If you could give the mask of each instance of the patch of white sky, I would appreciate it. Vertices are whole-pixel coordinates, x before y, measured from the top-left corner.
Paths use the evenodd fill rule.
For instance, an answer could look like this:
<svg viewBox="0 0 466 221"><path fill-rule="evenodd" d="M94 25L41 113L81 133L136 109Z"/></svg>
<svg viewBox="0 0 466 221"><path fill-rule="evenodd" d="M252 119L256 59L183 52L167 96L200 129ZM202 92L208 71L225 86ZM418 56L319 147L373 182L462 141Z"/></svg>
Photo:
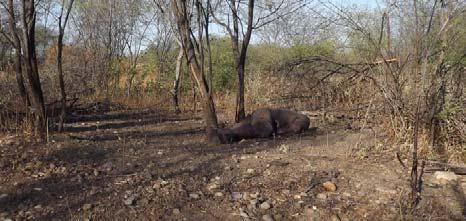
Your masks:
<svg viewBox="0 0 466 221"><path fill-rule="evenodd" d="M383 7L385 0L328 0L328 2L332 2L332 4L336 5L336 6L345 8L346 7L352 7L362 9L372 10L377 9ZM213 35L221 37L228 35L225 29L217 24L213 23L209 24L209 29L212 35ZM252 44L259 43L260 41L260 37L253 33L251 41ZM321 2L327 2L324 0L314 0L312 3L318 6L320 1Z"/></svg>
<svg viewBox="0 0 466 221"><path fill-rule="evenodd" d="M320 2L331 2L335 5L341 7L352 7L361 9L374 10L382 8L386 0L312 0L310 5L312 4L319 7ZM42 18L40 22L43 24L45 23L51 30L56 31L54 28L56 23L56 19L52 14L57 14L59 9L58 5L53 5L49 10L54 13L49 14L45 17L40 17ZM227 36L226 30L221 26L212 22L209 27L211 35L218 37L222 37ZM156 35L150 29L147 33L148 36L145 37L142 43L142 51L149 45L154 43L150 36ZM253 32L251 43L253 44L260 43L260 37ZM72 35L65 38L70 42L71 41ZM70 23L71 29L75 28L72 23L72 20ZM66 31L70 31L69 27Z"/></svg>

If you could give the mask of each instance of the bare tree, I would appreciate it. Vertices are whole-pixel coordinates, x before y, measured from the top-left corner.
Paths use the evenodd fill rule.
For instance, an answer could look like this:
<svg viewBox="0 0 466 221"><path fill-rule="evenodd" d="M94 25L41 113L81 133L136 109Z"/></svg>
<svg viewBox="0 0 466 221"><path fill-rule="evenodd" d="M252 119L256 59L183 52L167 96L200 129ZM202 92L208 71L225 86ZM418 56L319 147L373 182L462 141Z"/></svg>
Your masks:
<svg viewBox="0 0 466 221"><path fill-rule="evenodd" d="M195 81L200 92L203 105L204 118L206 122L206 128L207 138L209 142L219 142L216 129L218 127L217 118L214 101L209 89L207 81L200 62L203 59L201 54L196 54L195 43L199 44L203 43L193 38L193 33L188 15L187 0L171 0L171 6L176 19L179 33L183 47L184 53L188 63L192 77ZM200 2L196 0L195 4L200 4Z"/></svg>
<svg viewBox="0 0 466 221"><path fill-rule="evenodd" d="M210 3L209 6L212 12L215 7L218 11L223 8L227 8L226 21L223 21L221 17L217 14L213 13L212 16L217 24L221 25L227 32L230 37L235 61L235 66L237 73L237 83L238 83L235 112L235 121L238 122L245 118L245 95L244 91L245 69L247 53L253 30L260 28L299 9L298 6L302 6L302 1L293 1L287 3L283 0L277 2L271 1L265 1L262 5L257 5L264 13L256 18L254 17L256 2L262 3L261 1L253 0L249 0L245 3L237 0L224 0L225 4L222 4L222 1L218 1L214 8ZM242 14L246 14L245 18Z"/></svg>
<svg viewBox="0 0 466 221"><path fill-rule="evenodd" d="M22 50L20 38L18 31L17 24L17 17L15 11L15 7L12 0L8 0L6 5L1 4L5 7L5 9L8 14L8 19L9 29L8 33L4 30L0 23L0 31L9 41L13 46L14 50L13 55L14 53L14 65L16 80L18 86L18 90L21 97L23 103L26 107L30 106L30 102L27 93L24 80L22 66L22 53L21 55Z"/></svg>
<svg viewBox="0 0 466 221"><path fill-rule="evenodd" d="M63 40L66 26L73 6L74 0L69 0L67 7L65 1L66 0L61 0L61 7L60 14L58 18L58 22L59 32L57 43L57 67L61 99L61 109L59 125L58 131L63 131L63 125L65 121L66 115L66 96L64 79L63 74L63 67L62 63L63 59L62 57L63 51ZM65 11L66 6L66 13Z"/></svg>
<svg viewBox="0 0 466 221"><path fill-rule="evenodd" d="M31 111L34 118L34 125L36 134L41 138L44 139L46 135L46 120L47 118L45 109L44 100L39 74L35 44L35 27L36 21L35 0L21 0L22 7L21 9L22 15L21 19L22 27L21 34L24 63L27 78L28 78L30 98L31 102Z"/></svg>

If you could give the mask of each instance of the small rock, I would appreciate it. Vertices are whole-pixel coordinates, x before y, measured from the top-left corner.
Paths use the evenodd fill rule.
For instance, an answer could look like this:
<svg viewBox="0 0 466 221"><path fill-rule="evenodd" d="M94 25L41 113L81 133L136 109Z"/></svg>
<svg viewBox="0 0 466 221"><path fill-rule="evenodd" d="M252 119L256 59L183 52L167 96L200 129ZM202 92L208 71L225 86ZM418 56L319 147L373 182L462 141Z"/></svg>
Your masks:
<svg viewBox="0 0 466 221"><path fill-rule="evenodd" d="M250 168L248 170L247 168L247 173L251 174L254 173L254 169Z"/></svg>
<svg viewBox="0 0 466 221"><path fill-rule="evenodd" d="M333 192L337 190L337 186L334 183L330 182L325 182L321 185L325 188L326 191Z"/></svg>
<svg viewBox="0 0 466 221"><path fill-rule="evenodd" d="M340 217L338 215L334 214L330 217L330 221L340 221Z"/></svg>
<svg viewBox="0 0 466 221"><path fill-rule="evenodd" d="M99 171L98 170L94 170L93 172L95 176L98 176L99 175Z"/></svg>
<svg viewBox="0 0 466 221"><path fill-rule="evenodd" d="M213 184L208 185L207 189L210 191L214 190L219 188L219 186L215 183L211 183Z"/></svg>
<svg viewBox="0 0 466 221"><path fill-rule="evenodd" d="M156 181L152 187L154 189L159 189L168 184L168 181L162 180L160 179Z"/></svg>
<svg viewBox="0 0 466 221"><path fill-rule="evenodd" d="M249 210L253 210L257 209L257 205L258 201L256 200L252 200L251 199L250 204L247 205L249 206L247 206Z"/></svg>
<svg viewBox="0 0 466 221"><path fill-rule="evenodd" d="M303 207L303 206L305 202L303 200L299 200L297 203L297 204L299 207Z"/></svg>
<svg viewBox="0 0 466 221"><path fill-rule="evenodd" d="M1 194L0 196L0 200L8 197L8 194Z"/></svg>
<svg viewBox="0 0 466 221"><path fill-rule="evenodd" d="M82 209L86 211L86 210L90 210L92 208L92 204L84 204L82 208Z"/></svg>
<svg viewBox="0 0 466 221"><path fill-rule="evenodd" d="M238 192L232 192L232 194L231 195L233 200L236 201L242 199L242 193Z"/></svg>
<svg viewBox="0 0 466 221"><path fill-rule="evenodd" d="M449 183L453 183L453 182L457 181L458 177L455 173L451 172L443 171L436 171L433 176L434 179L433 182L440 185L445 185Z"/></svg>
<svg viewBox="0 0 466 221"><path fill-rule="evenodd" d="M180 210L176 208L174 209L173 209L172 213L175 215L180 214Z"/></svg>
<svg viewBox="0 0 466 221"><path fill-rule="evenodd" d="M261 203L259 207L261 208L259 209L266 210L267 210L271 208L271 206L268 202L265 202Z"/></svg>
<svg viewBox="0 0 466 221"><path fill-rule="evenodd" d="M264 215L263 214L262 219L264 221L274 221L274 219L272 215L268 214Z"/></svg>
<svg viewBox="0 0 466 221"><path fill-rule="evenodd" d="M33 207L35 208L33 209L38 209L36 210L42 209L42 205L39 204Z"/></svg>
<svg viewBox="0 0 466 221"><path fill-rule="evenodd" d="M324 193L320 193L315 196L319 199L326 199L327 197L328 196Z"/></svg>
<svg viewBox="0 0 466 221"><path fill-rule="evenodd" d="M128 197L128 198L124 200L124 204L128 206L130 206L134 204L135 200L135 196L132 196Z"/></svg>
<svg viewBox="0 0 466 221"><path fill-rule="evenodd" d="M250 194L248 192L244 192L242 195L242 199L247 201L248 200L250 199Z"/></svg>
<svg viewBox="0 0 466 221"><path fill-rule="evenodd" d="M284 153L288 153L289 151L289 146L285 145L287 144L282 144L279 149L280 151Z"/></svg>
<svg viewBox="0 0 466 221"><path fill-rule="evenodd" d="M285 190L282 190L282 193L286 195L289 195L291 191L287 189L283 189Z"/></svg>
<svg viewBox="0 0 466 221"><path fill-rule="evenodd" d="M154 189L160 189L161 187L161 186L160 182L155 182L157 183L153 183L155 184L151 187Z"/></svg>
<svg viewBox="0 0 466 221"><path fill-rule="evenodd" d="M221 192L217 192L213 195L216 197L222 197L225 195Z"/></svg>
<svg viewBox="0 0 466 221"><path fill-rule="evenodd" d="M248 195L252 198L258 198L259 197L259 193L257 191L256 193L252 193Z"/></svg>
<svg viewBox="0 0 466 221"><path fill-rule="evenodd" d="M199 199L200 198L199 194L195 193L190 193L189 196L190 198L195 199Z"/></svg>
<svg viewBox="0 0 466 221"><path fill-rule="evenodd" d="M301 199L301 195L295 195L292 197L296 200L300 200Z"/></svg>

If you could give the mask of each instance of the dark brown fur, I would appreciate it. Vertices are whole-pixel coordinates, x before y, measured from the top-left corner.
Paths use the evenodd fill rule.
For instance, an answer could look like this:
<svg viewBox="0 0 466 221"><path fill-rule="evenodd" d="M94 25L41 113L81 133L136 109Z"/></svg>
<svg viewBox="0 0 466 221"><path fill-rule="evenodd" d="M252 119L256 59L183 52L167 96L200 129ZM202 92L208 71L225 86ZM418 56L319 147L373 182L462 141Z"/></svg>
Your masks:
<svg viewBox="0 0 466 221"><path fill-rule="evenodd" d="M235 124L233 127L224 129L219 129L218 132L220 140L224 143L230 143L239 141L243 139L260 138L267 138L275 135L294 134L303 132L309 128L310 122L309 118L306 116L293 111L282 109L271 109L265 108L263 109L259 109L255 111L245 119L239 123Z"/></svg>

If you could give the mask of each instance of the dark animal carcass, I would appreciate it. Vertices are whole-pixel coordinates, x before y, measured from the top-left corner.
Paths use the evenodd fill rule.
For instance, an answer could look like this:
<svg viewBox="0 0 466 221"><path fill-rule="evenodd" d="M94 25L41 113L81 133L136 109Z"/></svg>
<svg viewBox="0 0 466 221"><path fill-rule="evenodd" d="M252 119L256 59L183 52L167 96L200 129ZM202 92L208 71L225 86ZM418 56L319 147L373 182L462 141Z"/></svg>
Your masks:
<svg viewBox="0 0 466 221"><path fill-rule="evenodd" d="M229 143L239 141L243 139L260 138L267 138L275 135L296 134L303 132L309 128L310 120L307 116L293 111L282 109L275 109L263 108L255 111L242 121L236 124L232 128L220 129L218 131L219 137L222 143Z"/></svg>

